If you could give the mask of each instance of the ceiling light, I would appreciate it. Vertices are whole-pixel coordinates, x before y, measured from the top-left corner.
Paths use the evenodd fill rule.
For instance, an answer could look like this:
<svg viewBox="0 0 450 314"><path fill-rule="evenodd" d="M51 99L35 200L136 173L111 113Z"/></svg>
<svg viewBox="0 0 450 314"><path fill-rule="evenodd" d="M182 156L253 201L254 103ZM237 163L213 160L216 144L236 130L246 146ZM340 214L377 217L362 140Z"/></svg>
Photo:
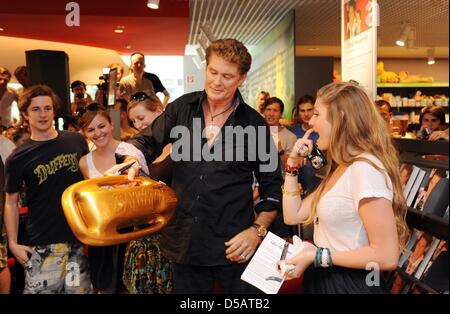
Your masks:
<svg viewBox="0 0 450 314"><path fill-rule="evenodd" d="M5 29L0 27L0 31L5 31L3 30Z"/></svg>
<svg viewBox="0 0 450 314"><path fill-rule="evenodd" d="M429 50L428 48L427 54L428 58L427 56L427 63L428 65L432 65L436 63L435 62L434 53L435 53L434 48L430 48Z"/></svg>
<svg viewBox="0 0 450 314"><path fill-rule="evenodd" d="M159 0L148 0L147 5L149 8L154 9L159 9Z"/></svg>
<svg viewBox="0 0 450 314"><path fill-rule="evenodd" d="M130 49L133 47L129 44L126 44L125 47L126 49Z"/></svg>
<svg viewBox="0 0 450 314"><path fill-rule="evenodd" d="M411 27L409 26L405 26L402 31L400 37L396 42L397 45L403 47L404 47L408 38L409 33L411 29Z"/></svg>
<svg viewBox="0 0 450 314"><path fill-rule="evenodd" d="M124 26L117 26L115 30L113 31L116 33L123 33L124 31Z"/></svg>

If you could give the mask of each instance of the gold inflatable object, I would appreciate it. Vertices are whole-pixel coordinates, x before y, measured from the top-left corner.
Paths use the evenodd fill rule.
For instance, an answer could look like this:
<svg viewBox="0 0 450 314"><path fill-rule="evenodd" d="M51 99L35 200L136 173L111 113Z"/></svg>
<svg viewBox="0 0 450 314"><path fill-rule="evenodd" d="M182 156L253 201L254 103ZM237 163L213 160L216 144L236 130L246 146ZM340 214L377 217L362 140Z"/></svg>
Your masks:
<svg viewBox="0 0 450 314"><path fill-rule="evenodd" d="M70 227L77 238L85 244L95 246L104 246L122 243L141 238L156 232L165 226L172 216L177 205L177 198L175 192L164 184L145 177L136 177L131 183L125 175L116 175L84 180L68 187L62 195L62 204L66 218Z"/></svg>

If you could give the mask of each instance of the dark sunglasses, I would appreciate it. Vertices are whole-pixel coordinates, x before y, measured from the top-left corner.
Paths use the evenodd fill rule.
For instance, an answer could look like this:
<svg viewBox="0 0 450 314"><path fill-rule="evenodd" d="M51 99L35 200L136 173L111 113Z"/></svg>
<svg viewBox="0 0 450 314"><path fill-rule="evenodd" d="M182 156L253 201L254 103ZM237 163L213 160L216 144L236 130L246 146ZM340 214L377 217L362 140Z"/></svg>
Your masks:
<svg viewBox="0 0 450 314"><path fill-rule="evenodd" d="M79 108L75 115L76 115L77 119L78 118L82 116L88 111L97 111L103 108L97 103L92 103L87 106Z"/></svg>
<svg viewBox="0 0 450 314"><path fill-rule="evenodd" d="M131 96L130 101L141 101L148 100L151 98L144 92L137 92Z"/></svg>

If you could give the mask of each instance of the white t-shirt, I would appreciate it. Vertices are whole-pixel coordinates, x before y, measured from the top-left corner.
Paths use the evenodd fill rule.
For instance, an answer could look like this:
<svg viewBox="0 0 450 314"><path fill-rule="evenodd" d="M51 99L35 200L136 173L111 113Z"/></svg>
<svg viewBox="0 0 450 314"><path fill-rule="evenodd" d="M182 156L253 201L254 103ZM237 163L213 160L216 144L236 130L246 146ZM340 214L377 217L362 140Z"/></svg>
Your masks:
<svg viewBox="0 0 450 314"><path fill-rule="evenodd" d="M317 213L318 221L315 221L314 228L314 241L317 246L322 247L327 247L332 250L341 251L347 251L363 247L369 244L367 233L358 212L360 199L369 198L384 198L392 202L393 197L392 184L390 178L386 175L378 170L368 163L363 161L357 161L348 167L332 188L322 196L317 206ZM359 157L364 157L370 160L383 169L385 168L378 159L372 155L368 154L363 154Z"/></svg>

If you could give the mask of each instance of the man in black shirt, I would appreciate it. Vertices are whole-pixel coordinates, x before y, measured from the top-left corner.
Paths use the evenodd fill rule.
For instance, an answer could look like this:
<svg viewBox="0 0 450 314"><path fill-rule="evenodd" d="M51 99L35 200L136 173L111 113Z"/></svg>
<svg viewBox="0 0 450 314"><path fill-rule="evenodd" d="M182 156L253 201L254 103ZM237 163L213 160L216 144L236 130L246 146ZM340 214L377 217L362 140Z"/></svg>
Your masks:
<svg viewBox="0 0 450 314"><path fill-rule="evenodd" d="M240 279L242 273L280 208L282 179L278 153L263 117L244 102L237 88L245 81L251 64L251 57L244 45L232 38L213 42L206 52L207 67L206 71L205 90L184 95L168 105L165 111L146 129L130 141L144 153L149 164L157 157L167 143L174 143L171 155L174 162L171 187L176 191L178 198L178 207L173 218L162 231L161 247L163 254L173 262L174 293L213 293L214 281L218 282L222 293L251 293L257 290ZM253 173L260 184L261 200L254 209L252 193ZM134 164L128 174L131 179L140 168ZM108 171L113 174L120 165L112 168Z"/></svg>
<svg viewBox="0 0 450 314"><path fill-rule="evenodd" d="M87 259L83 252L83 248L72 232L65 218L61 204L61 196L66 188L83 179L78 164L79 159L88 152L87 144L81 134L66 131L58 132L53 125L56 109L56 96L49 86L35 85L26 90L19 103L19 110L28 123L31 131L31 137L19 147L15 149L7 159L5 165L6 185L5 183L6 200L4 217L9 249L16 259L25 269L25 284L24 293L90 293L91 285ZM29 210L27 218L24 243L18 243L19 207L18 209L19 192L24 182L26 187L26 199Z"/></svg>

